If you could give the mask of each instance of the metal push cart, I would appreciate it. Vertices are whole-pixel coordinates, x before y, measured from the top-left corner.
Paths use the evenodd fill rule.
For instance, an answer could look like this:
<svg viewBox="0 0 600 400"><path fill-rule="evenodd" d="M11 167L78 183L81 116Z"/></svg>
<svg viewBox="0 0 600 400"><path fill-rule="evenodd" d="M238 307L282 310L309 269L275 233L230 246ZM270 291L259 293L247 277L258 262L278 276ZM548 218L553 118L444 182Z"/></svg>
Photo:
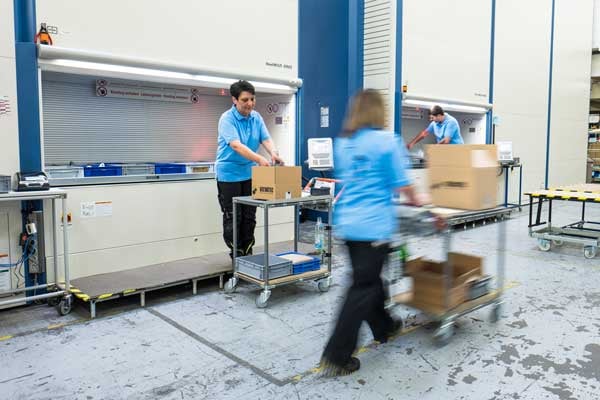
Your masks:
<svg viewBox="0 0 600 400"><path fill-rule="evenodd" d="M541 251L550 251L552 246L561 246L564 242L583 245L583 253L585 258L591 259L595 257L600 243L600 222L586 220L586 204L600 203L600 185L594 184L587 184L561 188L534 191L526 194L530 197L529 212L529 236L538 239L538 246ZM552 207L554 201L565 201L578 202L582 204L581 219L573 223L558 227L552 225ZM541 221L542 210L544 201L548 202L548 214L547 221ZM537 200L537 209L535 223L533 219L533 209L536 198ZM545 227L536 230L532 228L545 225Z"/></svg>
<svg viewBox="0 0 600 400"><path fill-rule="evenodd" d="M451 339L454 331L454 323L458 318L487 306L492 306L491 321L496 322L500 317L505 276L506 223L501 221L498 225L498 249L496 287L480 297L466 301L454 307L450 307L450 298L453 276L453 266L449 261L449 255L451 247L452 228L443 229L443 250L446 257L443 270L444 280L444 307L438 307L414 301L411 289L394 295L390 290L390 297L388 301L388 308L401 304L422 311L436 323L437 327L434 333L434 338L439 344L444 345ZM426 209L416 209L412 207L398 206L398 215L401 230L392 244L392 254L400 246L405 246L410 238L429 236L436 234L435 223L435 214ZM391 285L404 277L404 271L398 271L397 267L402 268L398 263L389 262L388 266L390 278L387 282Z"/></svg>
<svg viewBox="0 0 600 400"><path fill-rule="evenodd" d="M332 219L332 207L333 197L328 195L322 196L310 196L290 199L272 200L256 200L249 196L233 198L233 275L227 282L224 289L226 293L233 293L240 279L259 286L262 290L255 302L258 308L265 308L270 297L272 289L281 286L303 281L315 281L319 291L324 292L329 289L331 282L332 258L332 234L331 225L324 226L327 233L327 245L326 250L322 257L322 261L326 261L326 266L321 265L320 270L310 271L295 275L290 275L273 279L269 279L269 212L271 208L294 207L294 251L298 251L299 221L299 215L300 207L310 207L323 206L327 208L329 224ZM237 208L241 205L248 205L262 208L264 212L263 230L264 234L264 281L240 272L236 262L237 246Z"/></svg>
<svg viewBox="0 0 600 400"><path fill-rule="evenodd" d="M0 202L9 202L33 200L51 200L52 241L53 245L53 269L55 282L24 287L1 292L2 295L14 295L42 289L48 290L48 293L23 297L18 297L0 301L0 306L15 304L44 299L48 299L49 304L56 305L58 312L62 315L66 315L71 311L72 301L69 272L69 262L68 229L63 229L64 278L65 280L64 285L58 282L59 278L58 271L58 250L57 246L58 228L56 218L56 200L60 198L62 207L62 215L67 216L66 204L67 192L59 189L51 189L44 191L20 192L12 192L0 194Z"/></svg>

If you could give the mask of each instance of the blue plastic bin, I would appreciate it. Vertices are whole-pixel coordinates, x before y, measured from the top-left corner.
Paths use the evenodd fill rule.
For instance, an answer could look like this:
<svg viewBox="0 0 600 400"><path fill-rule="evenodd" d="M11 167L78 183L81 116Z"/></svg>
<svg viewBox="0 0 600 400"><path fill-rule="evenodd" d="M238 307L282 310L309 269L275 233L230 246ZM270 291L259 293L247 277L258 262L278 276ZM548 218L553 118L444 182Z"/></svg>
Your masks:
<svg viewBox="0 0 600 400"><path fill-rule="evenodd" d="M92 164L83 166L84 172L84 177L112 176L122 176L122 166L114 164L105 164L104 166L100 166L100 164Z"/></svg>
<svg viewBox="0 0 600 400"><path fill-rule="evenodd" d="M276 254L276 256L282 256L290 254L294 254L306 256L311 258L313 260L294 264L293 265L293 275L300 274L305 272L319 270L320 268L320 258L312 256L297 252L291 251L287 252Z"/></svg>
<svg viewBox="0 0 600 400"><path fill-rule="evenodd" d="M184 164L170 163L155 163L155 174L175 174L186 173L186 165Z"/></svg>

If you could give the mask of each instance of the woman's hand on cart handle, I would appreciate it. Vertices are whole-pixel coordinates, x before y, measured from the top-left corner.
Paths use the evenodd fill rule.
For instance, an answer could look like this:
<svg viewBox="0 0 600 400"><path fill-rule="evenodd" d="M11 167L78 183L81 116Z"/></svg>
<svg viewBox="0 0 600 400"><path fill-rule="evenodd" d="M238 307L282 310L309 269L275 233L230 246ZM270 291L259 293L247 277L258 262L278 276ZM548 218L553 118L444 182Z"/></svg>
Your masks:
<svg viewBox="0 0 600 400"><path fill-rule="evenodd" d="M402 187L398 190L406 197L406 201L403 203L406 205L418 207L420 207L425 204L423 203L421 198L417 195L414 189L414 186L410 185L409 185Z"/></svg>
<svg viewBox="0 0 600 400"><path fill-rule="evenodd" d="M434 215L435 221L435 226L438 231L442 231L446 229L447 227L447 223L445 219L440 215Z"/></svg>

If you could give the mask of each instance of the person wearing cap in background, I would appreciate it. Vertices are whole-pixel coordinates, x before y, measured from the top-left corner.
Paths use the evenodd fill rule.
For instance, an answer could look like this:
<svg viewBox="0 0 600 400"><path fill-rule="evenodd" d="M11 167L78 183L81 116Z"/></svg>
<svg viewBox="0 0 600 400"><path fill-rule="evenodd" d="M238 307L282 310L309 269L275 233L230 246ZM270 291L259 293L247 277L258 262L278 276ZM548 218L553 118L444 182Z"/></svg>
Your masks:
<svg viewBox="0 0 600 400"><path fill-rule="evenodd" d="M434 134L438 144L464 144L459 125L456 119L447 113L445 113L441 106L435 104L430 111L430 117L431 121L428 127L412 139L407 146L409 150L416 144L425 138L428 134Z"/></svg>
<svg viewBox="0 0 600 400"><path fill-rule="evenodd" d="M233 197L244 196L250 196L252 185L252 165L267 166L272 164L284 165L283 161L279 156L262 117L254 108L256 103L254 86L247 81L241 80L232 84L230 89L233 105L230 109L223 113L218 124L218 145L216 161L216 176L218 192L218 198L223 215L223 236L225 243L230 250L230 256L233 256ZM256 222L256 207L242 205L238 210L237 224L238 240L237 256L250 255L255 242L254 233ZM272 163L261 155L257 153L261 145L271 157Z"/></svg>

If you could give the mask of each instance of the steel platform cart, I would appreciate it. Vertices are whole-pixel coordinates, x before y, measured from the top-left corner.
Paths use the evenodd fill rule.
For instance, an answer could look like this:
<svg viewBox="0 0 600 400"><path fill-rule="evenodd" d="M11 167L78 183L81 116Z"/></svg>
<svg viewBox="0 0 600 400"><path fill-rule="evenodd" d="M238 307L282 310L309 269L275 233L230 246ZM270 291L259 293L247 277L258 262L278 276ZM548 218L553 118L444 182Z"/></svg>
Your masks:
<svg viewBox="0 0 600 400"><path fill-rule="evenodd" d="M58 251L57 247L58 227L56 219L56 200L61 199L62 215L66 217L67 213L66 204L67 192L63 190L53 188L45 191L17 192L12 192L0 194L0 202L16 202L32 200L51 200L52 241L53 245L53 260L54 282L14 289L0 293L2 295L14 295L26 292L43 289L47 290L47 293L30 296L13 298L0 301L0 306L16 304L44 299L48 299L49 304L56 305L58 312L62 315L68 314L71 310L72 306L72 302L69 273L69 262L68 229L63 229L64 275L64 284L58 282L59 278L58 271Z"/></svg>
<svg viewBox="0 0 600 400"><path fill-rule="evenodd" d="M600 202L600 184L585 184L545 190L541 190L525 193L530 197L529 214L529 236L538 239L538 248L543 251L550 251L553 245L558 247L564 243L582 244L584 257L590 259L596 257L598 248L600 244L600 222L586 220L586 205ZM552 226L552 207L554 201L568 201L581 203L581 220L562 226ZM548 203L547 221L542 221L542 210L544 201ZM535 203L537 207L535 222L533 218L533 210ZM540 226L545 226L536 230L533 229Z"/></svg>
<svg viewBox="0 0 600 400"><path fill-rule="evenodd" d="M388 281L390 285L390 297L387 304L388 308L397 305L403 305L420 311L427 315L437 326L434 335L434 340L441 345L447 344L453 335L455 322L458 318L487 306L492 306L491 321L495 322L499 320L503 302L502 297L505 279L506 222L502 221L496 225L498 229L497 239L498 245L496 287L488 291L488 293L472 300L468 300L452 308L450 299L453 280L453 266L449 261L449 254L451 250L452 228L448 227L442 231L443 237L443 253L446 257L443 268L444 284L444 307L440 307L414 302L412 290L408 290L397 294L393 294L391 285L395 284L394 280L404 279L404 271L394 270L395 266L390 262L388 268L392 279ZM412 207L400 207L397 214L400 221L399 225L401 230L393 244L394 247L406 245L407 241L411 238L431 236L438 233L434 227L436 214L430 209L416 209Z"/></svg>
<svg viewBox="0 0 600 400"><path fill-rule="evenodd" d="M332 260L332 233L331 226L333 197L329 195L324 196L309 196L291 199L271 200L266 201L254 199L250 196L233 198L233 271L233 275L227 282L224 289L226 293L233 293L240 279L259 286L262 290L256 300L256 307L265 308L270 297L272 289L277 287L304 281L315 281L319 291L324 292L329 289L331 282ZM309 271L301 274L285 276L269 280L269 211L274 208L289 207L294 207L294 251L298 251L299 223L299 212L301 207L317 207L324 206L328 213L328 223L325 227L327 238L326 250L321 256L321 269L314 271ZM237 247L237 208L241 205L248 205L263 209L264 213L263 231L264 235L264 253L265 279L263 280L239 272L236 261Z"/></svg>

